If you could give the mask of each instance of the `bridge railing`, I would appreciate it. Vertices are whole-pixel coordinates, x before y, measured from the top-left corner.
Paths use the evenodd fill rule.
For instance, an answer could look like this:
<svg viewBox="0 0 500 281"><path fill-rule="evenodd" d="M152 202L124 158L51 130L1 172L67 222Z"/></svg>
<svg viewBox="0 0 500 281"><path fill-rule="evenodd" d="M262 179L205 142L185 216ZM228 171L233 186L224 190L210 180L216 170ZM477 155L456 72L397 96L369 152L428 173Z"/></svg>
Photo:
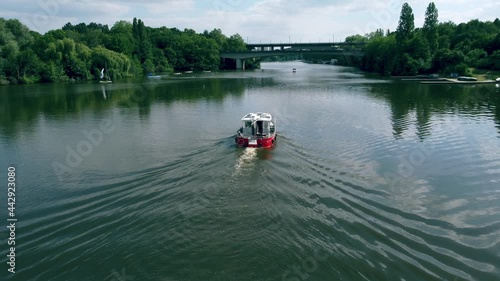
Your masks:
<svg viewBox="0 0 500 281"><path fill-rule="evenodd" d="M313 54L326 55L347 56L351 56L360 57L364 55L363 51L359 50L314 50L316 49L308 50L302 50L289 49L285 50L259 51L250 51L228 52L220 53L220 57L224 58L237 59L245 59L263 57L281 56L288 55L296 55Z"/></svg>
<svg viewBox="0 0 500 281"><path fill-rule="evenodd" d="M246 46L248 51L253 51L257 52L262 51L274 51L278 50L283 51L313 51L311 50L320 51L343 51L344 49L352 51L361 50L366 43L362 42L344 42L334 43L330 42L331 43L274 43L270 43L248 44Z"/></svg>
<svg viewBox="0 0 500 281"><path fill-rule="evenodd" d="M281 43L274 43L270 42L268 43L246 43L247 47L251 47L272 46L276 47L283 46L331 46L329 45L336 46L360 46L365 45L368 43L362 42L325 42L311 43L303 42L285 43L279 42Z"/></svg>

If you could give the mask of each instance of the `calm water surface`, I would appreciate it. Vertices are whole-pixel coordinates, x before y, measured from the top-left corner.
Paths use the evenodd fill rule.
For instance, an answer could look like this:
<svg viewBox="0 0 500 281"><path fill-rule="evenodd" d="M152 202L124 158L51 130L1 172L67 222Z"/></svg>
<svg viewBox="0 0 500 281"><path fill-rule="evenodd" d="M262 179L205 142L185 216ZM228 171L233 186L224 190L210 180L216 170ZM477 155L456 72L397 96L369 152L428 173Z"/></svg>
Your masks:
<svg viewBox="0 0 500 281"><path fill-rule="evenodd" d="M493 85L476 86L432 85L373 78L352 68L287 62L262 64L262 70L241 72L197 73L160 80L118 81L111 85L89 84L59 84L0 87L0 159L2 240L0 245L2 280L161 280L165 281L220 280L500 280L500 88ZM232 142L242 116L253 111L271 112L277 117L278 143L272 150L237 149ZM7 273L7 166L15 165L17 174L16 207L16 274Z"/></svg>

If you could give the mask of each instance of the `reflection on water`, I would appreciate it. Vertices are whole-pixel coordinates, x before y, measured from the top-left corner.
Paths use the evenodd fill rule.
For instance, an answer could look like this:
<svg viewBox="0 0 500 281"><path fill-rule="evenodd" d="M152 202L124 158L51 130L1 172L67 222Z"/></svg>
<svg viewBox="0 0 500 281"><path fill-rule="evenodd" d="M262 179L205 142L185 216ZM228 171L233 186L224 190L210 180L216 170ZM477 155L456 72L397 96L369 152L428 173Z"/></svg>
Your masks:
<svg viewBox="0 0 500 281"><path fill-rule="evenodd" d="M22 127L28 124L35 124L40 116L45 116L51 118L73 118L85 112L91 111L97 113L116 107L137 107L143 117L148 115L151 106L155 103L171 104L176 101L188 101L207 100L222 101L226 95L241 96L245 89L245 82L237 79L212 79L196 80L179 79L164 81L127 81L104 85L92 83L84 84L49 84L8 87L0 87L0 132L6 135L14 134L18 125ZM99 88L101 94L96 94Z"/></svg>
<svg viewBox="0 0 500 281"><path fill-rule="evenodd" d="M106 110L115 106L138 107L141 115L147 115L152 105L157 102L168 104L177 101L188 101L209 100L222 101L227 95L240 96L250 87L280 87L280 84L291 80L277 80L270 77L260 77L254 73L249 73L245 80L239 74L208 78L203 76L183 79L134 81L103 85L93 84L53 84L0 87L0 130L7 135L15 132L16 124L34 124L41 114L54 118L66 116L74 116L90 110L96 112ZM469 118L493 117L500 134L500 98L498 85L421 85L417 83L392 81L392 83L368 84L367 94L387 103L391 107L393 132L395 138L401 138L405 131L414 127L416 135L422 140L430 134L433 117L455 114ZM309 82L315 82L326 73L321 73L308 78ZM101 95L93 95L100 85ZM302 93L307 94L307 88L299 88ZM326 79L336 82L338 78L327 77ZM275 75L276 69L274 73L268 70L266 74ZM342 73L340 82L347 78Z"/></svg>
<svg viewBox="0 0 500 281"><path fill-rule="evenodd" d="M380 87L374 87L370 94L388 101L391 107L394 138L400 138L406 130L413 126L418 136L422 140L430 134L431 128L433 118L438 119L445 116L456 115L463 117L472 119L476 118L489 117L495 121L497 127L499 127L500 121L499 117L500 103L499 89L490 84L482 85L422 85L415 83L396 82Z"/></svg>
<svg viewBox="0 0 500 281"><path fill-rule="evenodd" d="M492 85L429 85L371 77L352 68L287 62L264 64L262 70L238 72L196 73L163 79L127 80L109 84L50 84L0 87L0 167L15 163L18 177L19 257L18 271L12 280L219 280L497 280L500 276L500 97L499 88ZM234 144L234 135L244 114L257 111L271 112L277 119L278 142L273 149L237 149ZM54 170L54 162L65 168L59 176ZM6 202L0 200L0 208L7 209ZM3 246L0 255L7 255Z"/></svg>
<svg viewBox="0 0 500 281"><path fill-rule="evenodd" d="M108 99L107 98L106 89L105 85L101 85L102 91L102 95L104 100Z"/></svg>

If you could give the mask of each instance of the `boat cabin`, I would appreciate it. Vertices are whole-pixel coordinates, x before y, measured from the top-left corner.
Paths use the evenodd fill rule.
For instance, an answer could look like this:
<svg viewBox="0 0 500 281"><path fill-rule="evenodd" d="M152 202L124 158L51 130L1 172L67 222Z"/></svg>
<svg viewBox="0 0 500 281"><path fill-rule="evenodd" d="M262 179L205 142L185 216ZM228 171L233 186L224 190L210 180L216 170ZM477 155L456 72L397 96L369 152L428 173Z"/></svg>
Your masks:
<svg viewBox="0 0 500 281"><path fill-rule="evenodd" d="M257 113L249 113L242 118L242 126L239 132L240 132L241 136L246 137L254 136L261 137L267 137L272 136L275 132L275 123L271 115L271 114L259 112Z"/></svg>

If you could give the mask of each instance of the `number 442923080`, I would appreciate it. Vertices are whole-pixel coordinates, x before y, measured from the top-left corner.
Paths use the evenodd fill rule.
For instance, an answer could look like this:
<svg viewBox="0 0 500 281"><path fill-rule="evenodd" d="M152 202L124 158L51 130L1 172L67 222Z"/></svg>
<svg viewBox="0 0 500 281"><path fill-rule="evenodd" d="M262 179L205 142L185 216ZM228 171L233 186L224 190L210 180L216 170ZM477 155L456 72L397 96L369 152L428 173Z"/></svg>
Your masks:
<svg viewBox="0 0 500 281"><path fill-rule="evenodd" d="M8 205L9 217L13 218L14 216L15 218L15 202L16 180L15 167L9 167L8 170L8 197Z"/></svg>

